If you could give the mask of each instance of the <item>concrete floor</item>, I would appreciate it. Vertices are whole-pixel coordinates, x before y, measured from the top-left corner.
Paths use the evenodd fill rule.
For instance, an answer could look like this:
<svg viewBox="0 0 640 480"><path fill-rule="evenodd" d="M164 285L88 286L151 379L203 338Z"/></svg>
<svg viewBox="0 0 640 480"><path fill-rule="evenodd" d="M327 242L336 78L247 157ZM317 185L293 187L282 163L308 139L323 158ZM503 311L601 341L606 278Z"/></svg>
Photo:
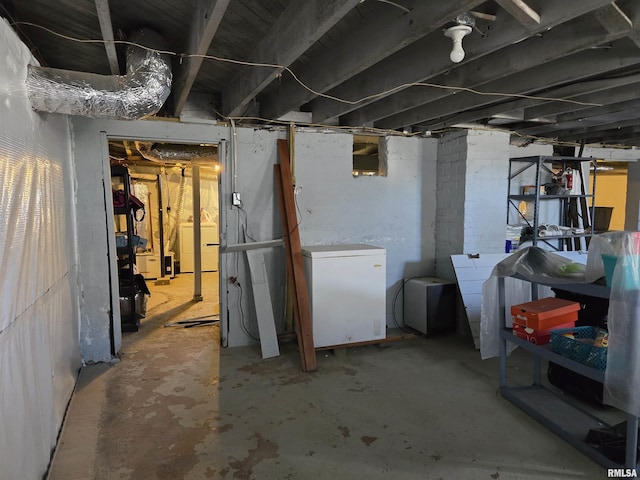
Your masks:
<svg viewBox="0 0 640 480"><path fill-rule="evenodd" d="M220 349L218 326L164 327L168 322L215 313L217 280L205 281L204 302L191 303L192 276L182 275L167 286L153 287L149 313L139 332L124 334L122 360L114 365L101 364L83 367L49 474L49 480L182 479L351 479L355 478L380 479L606 479L606 471L498 395L498 364L496 360L481 361L469 338L454 335L399 341L382 348L373 345L336 352L319 352L317 373L302 374L295 343L283 344L280 358L261 360L259 347ZM508 374L515 380L529 378L528 357L524 352L515 351Z"/></svg>

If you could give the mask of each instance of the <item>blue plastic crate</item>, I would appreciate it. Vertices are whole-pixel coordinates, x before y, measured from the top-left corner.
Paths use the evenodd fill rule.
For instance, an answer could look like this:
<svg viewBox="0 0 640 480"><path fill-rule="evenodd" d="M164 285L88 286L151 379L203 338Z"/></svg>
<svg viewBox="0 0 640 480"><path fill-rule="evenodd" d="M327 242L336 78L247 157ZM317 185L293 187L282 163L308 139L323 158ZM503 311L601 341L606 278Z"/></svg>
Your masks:
<svg viewBox="0 0 640 480"><path fill-rule="evenodd" d="M583 343L576 339L584 338L595 339L600 329L594 327L586 326L563 329L550 330L551 338L552 351L565 357L602 371L606 370L607 356L607 347L596 347L587 343ZM574 338L563 336L566 334L572 334Z"/></svg>

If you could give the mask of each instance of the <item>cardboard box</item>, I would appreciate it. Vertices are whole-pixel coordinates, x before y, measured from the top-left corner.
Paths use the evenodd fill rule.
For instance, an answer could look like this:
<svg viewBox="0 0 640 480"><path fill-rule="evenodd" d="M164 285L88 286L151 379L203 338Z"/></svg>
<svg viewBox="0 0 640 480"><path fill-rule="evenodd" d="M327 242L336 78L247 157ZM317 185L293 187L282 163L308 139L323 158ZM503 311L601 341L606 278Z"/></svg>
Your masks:
<svg viewBox="0 0 640 480"><path fill-rule="evenodd" d="M513 320L513 324L536 331L547 331L553 328L558 328L562 325L574 322L578 319L578 312L581 308L579 303L563 299L553 297L549 297L522 304L511 306L511 313Z"/></svg>
<svg viewBox="0 0 640 480"><path fill-rule="evenodd" d="M534 330L514 323L513 328L513 334L522 339L534 344L541 345L550 343L551 339L551 335L550 330ZM575 322L571 321L553 328L572 328L575 326Z"/></svg>

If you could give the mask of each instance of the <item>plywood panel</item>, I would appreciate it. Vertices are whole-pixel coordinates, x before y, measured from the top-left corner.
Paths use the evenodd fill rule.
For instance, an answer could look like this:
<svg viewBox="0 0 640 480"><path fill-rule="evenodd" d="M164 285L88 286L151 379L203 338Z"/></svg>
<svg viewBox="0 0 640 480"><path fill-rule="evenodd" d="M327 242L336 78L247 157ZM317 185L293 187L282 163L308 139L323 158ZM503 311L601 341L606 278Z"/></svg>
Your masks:
<svg viewBox="0 0 640 480"><path fill-rule="evenodd" d="M246 254L251 275L251 282L253 289L253 294L261 346L262 358L270 358L280 355L276 331L270 292L268 281L267 272L264 259L264 255L261 251L251 250L247 250Z"/></svg>

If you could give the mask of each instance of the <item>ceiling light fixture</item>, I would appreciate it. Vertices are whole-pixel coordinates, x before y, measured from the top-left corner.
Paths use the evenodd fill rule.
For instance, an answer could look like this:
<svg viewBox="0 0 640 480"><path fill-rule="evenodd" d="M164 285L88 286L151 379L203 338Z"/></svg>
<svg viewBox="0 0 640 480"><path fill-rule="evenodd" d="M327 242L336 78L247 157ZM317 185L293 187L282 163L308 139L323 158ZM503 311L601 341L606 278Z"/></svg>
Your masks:
<svg viewBox="0 0 640 480"><path fill-rule="evenodd" d="M448 28L444 32L445 36L452 39L453 45L450 55L451 62L459 63L465 58L465 52L462 45L462 41L465 36L472 32L472 26L459 24Z"/></svg>

